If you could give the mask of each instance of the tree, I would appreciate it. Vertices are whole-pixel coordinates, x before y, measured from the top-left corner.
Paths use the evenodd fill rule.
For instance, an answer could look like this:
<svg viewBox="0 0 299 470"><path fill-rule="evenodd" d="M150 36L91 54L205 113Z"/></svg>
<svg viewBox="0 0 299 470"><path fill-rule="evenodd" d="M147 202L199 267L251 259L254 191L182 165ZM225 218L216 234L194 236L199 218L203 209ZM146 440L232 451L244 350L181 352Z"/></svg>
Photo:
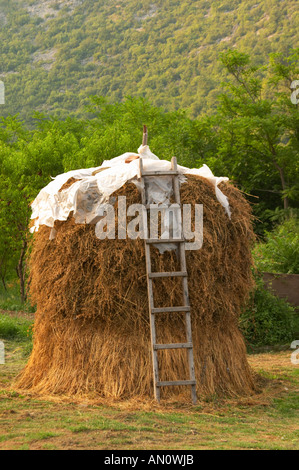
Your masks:
<svg viewBox="0 0 299 470"><path fill-rule="evenodd" d="M227 91L221 95L218 116L218 136L219 140L218 155L223 166L241 185L247 191L259 195L263 192L273 195L272 202L277 205L277 195L282 199L284 209L288 209L291 204L295 205L299 189L298 178L298 110L292 104L290 100L290 90L286 91L281 84L285 77L282 72L287 70L290 76L296 76L298 69L295 59L299 57L298 50L293 52L289 60L287 69L279 65L280 56L272 56L270 63L267 67L259 67L252 66L248 55L234 50L230 50L220 55L220 60L232 77L232 79L223 84ZM268 73L267 79L263 79L262 70Z"/></svg>
<svg viewBox="0 0 299 470"><path fill-rule="evenodd" d="M59 123L55 120L48 120L47 124L41 119L38 129L31 131L27 129L25 125L16 118L2 119L2 125L0 133L0 241L0 274L4 287L6 276L11 276L12 268L16 271L20 284L20 295L23 303L26 299L26 255L29 239L29 225L31 214L30 204L42 188L49 183L51 177L64 172L64 168L69 165L70 159L78 152L79 145L76 137L67 130L66 123Z"/></svg>

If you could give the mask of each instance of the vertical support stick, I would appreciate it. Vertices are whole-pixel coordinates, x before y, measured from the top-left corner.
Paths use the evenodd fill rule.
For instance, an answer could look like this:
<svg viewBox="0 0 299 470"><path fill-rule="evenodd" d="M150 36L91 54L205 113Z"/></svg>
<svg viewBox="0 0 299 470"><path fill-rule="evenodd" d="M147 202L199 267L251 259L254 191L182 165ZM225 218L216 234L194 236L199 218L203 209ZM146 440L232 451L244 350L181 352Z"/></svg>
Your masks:
<svg viewBox="0 0 299 470"><path fill-rule="evenodd" d="M143 137L142 144L143 146L147 145L148 141L148 132L147 127L145 124L143 127Z"/></svg>

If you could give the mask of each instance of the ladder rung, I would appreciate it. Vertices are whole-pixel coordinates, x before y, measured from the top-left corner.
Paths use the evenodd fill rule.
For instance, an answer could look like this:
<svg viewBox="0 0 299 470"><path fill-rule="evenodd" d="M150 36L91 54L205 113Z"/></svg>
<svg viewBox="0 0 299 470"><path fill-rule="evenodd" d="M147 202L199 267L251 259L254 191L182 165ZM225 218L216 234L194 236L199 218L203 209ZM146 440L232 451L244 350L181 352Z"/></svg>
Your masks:
<svg viewBox="0 0 299 470"><path fill-rule="evenodd" d="M165 386L169 386L186 385L196 385L196 381L194 380L183 380L179 381L158 381L156 384L157 387Z"/></svg>
<svg viewBox="0 0 299 470"><path fill-rule="evenodd" d="M145 239L146 243L150 244L165 243L165 244L172 243L185 243L185 240L183 239Z"/></svg>
<svg viewBox="0 0 299 470"><path fill-rule="evenodd" d="M142 172L141 176L143 177L152 176L163 176L174 175L178 175L179 173L178 171L170 170L168 171L148 171Z"/></svg>
<svg viewBox="0 0 299 470"><path fill-rule="evenodd" d="M151 311L152 314L159 313L184 312L189 312L190 310L190 306L180 306L178 307L170 307L156 308L152 308Z"/></svg>
<svg viewBox="0 0 299 470"><path fill-rule="evenodd" d="M181 271L177 272L161 272L149 273L149 278L156 278L173 277L187 277L188 275L189 274L185 271Z"/></svg>
<svg viewBox="0 0 299 470"><path fill-rule="evenodd" d="M186 342L188 343L181 343L163 344L154 344L154 346L153 346L155 350L174 349L192 349L193 347L192 343L190 342Z"/></svg>

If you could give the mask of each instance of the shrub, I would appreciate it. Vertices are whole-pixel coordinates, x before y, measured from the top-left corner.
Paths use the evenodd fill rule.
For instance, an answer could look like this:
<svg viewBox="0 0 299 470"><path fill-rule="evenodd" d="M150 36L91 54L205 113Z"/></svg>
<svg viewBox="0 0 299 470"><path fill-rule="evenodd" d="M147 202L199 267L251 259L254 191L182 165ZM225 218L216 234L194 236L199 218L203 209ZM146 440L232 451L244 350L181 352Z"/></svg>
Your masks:
<svg viewBox="0 0 299 470"><path fill-rule="evenodd" d="M294 338L295 330L296 326L295 321L295 309L283 299L277 297L265 289L262 279L256 279L256 288L252 295L247 307L240 318L240 327L249 346L270 346L286 344L291 342Z"/></svg>
<svg viewBox="0 0 299 470"><path fill-rule="evenodd" d="M276 273L299 274L299 218L291 218L276 226L276 228L271 232L266 232L266 242L257 244L253 252L253 254L257 268L261 271L266 271Z"/></svg>

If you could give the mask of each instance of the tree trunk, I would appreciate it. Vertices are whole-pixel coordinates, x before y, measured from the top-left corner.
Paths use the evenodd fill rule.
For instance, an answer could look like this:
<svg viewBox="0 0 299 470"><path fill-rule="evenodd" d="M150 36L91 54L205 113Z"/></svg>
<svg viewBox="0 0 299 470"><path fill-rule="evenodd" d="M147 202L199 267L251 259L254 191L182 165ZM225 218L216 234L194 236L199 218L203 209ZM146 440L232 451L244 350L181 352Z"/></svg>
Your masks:
<svg viewBox="0 0 299 470"><path fill-rule="evenodd" d="M1 281L5 290L6 291L7 291L6 280L5 281L6 273L6 267L4 263L4 255L0 263L0 273Z"/></svg>
<svg viewBox="0 0 299 470"><path fill-rule="evenodd" d="M283 169L280 169L280 176L283 189L284 190L286 189L286 185L284 175ZM289 201L287 196L284 196L283 198L284 208L285 210L288 209L289 205Z"/></svg>
<svg viewBox="0 0 299 470"><path fill-rule="evenodd" d="M7 293L7 288L5 278L1 273L1 281L4 288Z"/></svg>
<svg viewBox="0 0 299 470"><path fill-rule="evenodd" d="M287 186L285 180L283 168L281 168L274 160L274 164L278 171L279 171L281 182L282 188L284 192L287 188ZM284 196L283 199L284 208L285 210L288 209L289 205L289 201L287 196Z"/></svg>
<svg viewBox="0 0 299 470"><path fill-rule="evenodd" d="M271 140L267 131L265 133L268 143L270 151L272 155L273 163L277 170L279 171L282 188L283 192L284 191L288 188L287 187L285 180L284 171L282 167L278 164L276 160L277 156L276 150ZM284 210L288 209L289 205L289 201L287 196L284 196L283 198Z"/></svg>

